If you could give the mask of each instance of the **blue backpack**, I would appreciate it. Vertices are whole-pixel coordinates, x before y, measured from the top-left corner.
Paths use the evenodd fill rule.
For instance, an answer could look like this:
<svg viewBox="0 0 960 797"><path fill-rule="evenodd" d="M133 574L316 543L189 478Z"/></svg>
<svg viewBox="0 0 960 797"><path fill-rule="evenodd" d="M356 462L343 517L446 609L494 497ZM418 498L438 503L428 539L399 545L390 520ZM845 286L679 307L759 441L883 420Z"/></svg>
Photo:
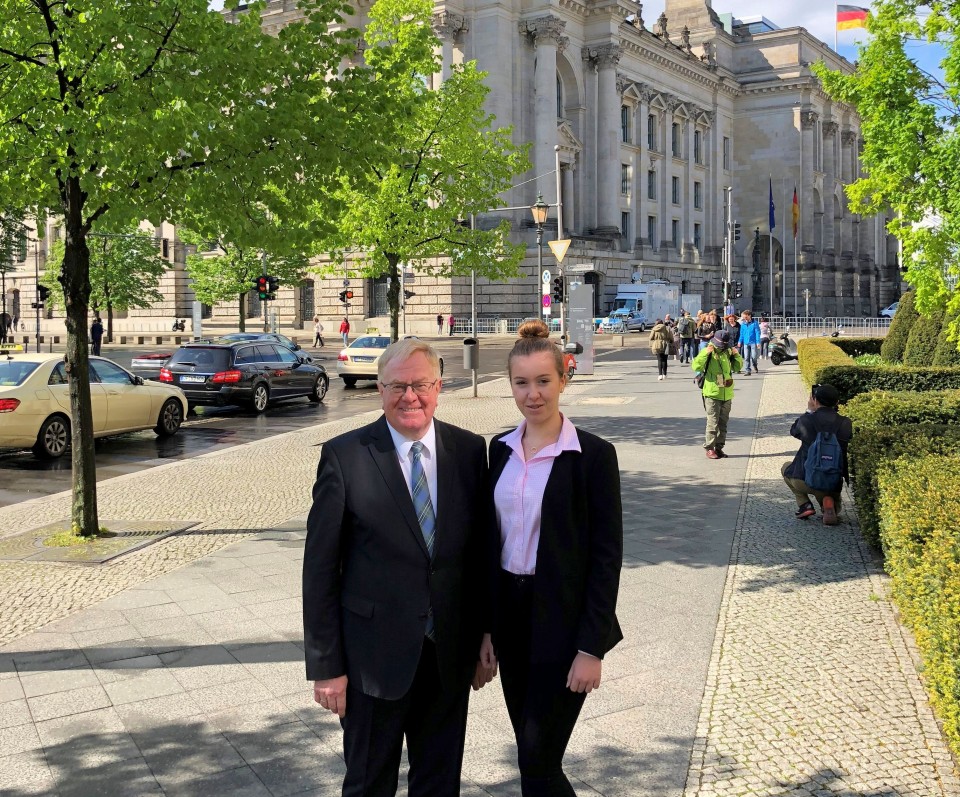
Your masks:
<svg viewBox="0 0 960 797"><path fill-rule="evenodd" d="M804 464L804 481L811 490L832 493L839 491L842 481L842 468L843 452L835 433L827 430L820 430L809 449Z"/></svg>

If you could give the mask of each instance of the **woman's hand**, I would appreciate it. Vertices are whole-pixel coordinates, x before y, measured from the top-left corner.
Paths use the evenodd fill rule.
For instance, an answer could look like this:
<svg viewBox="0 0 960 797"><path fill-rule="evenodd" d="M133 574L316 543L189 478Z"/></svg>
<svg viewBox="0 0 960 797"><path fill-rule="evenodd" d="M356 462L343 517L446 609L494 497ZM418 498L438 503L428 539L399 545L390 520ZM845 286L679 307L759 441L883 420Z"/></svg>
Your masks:
<svg viewBox="0 0 960 797"><path fill-rule="evenodd" d="M600 659L580 651L575 658L569 672L566 685L572 692L583 693L589 693L600 686L601 678L602 663Z"/></svg>

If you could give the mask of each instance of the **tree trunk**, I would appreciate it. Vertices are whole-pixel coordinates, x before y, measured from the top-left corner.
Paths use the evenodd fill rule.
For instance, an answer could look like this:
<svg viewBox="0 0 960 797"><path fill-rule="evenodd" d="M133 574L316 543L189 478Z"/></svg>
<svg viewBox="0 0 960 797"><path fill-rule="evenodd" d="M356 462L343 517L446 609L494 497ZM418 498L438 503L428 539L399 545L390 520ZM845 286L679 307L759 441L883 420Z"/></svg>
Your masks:
<svg viewBox="0 0 960 797"><path fill-rule="evenodd" d="M109 288L106 289L105 294L107 313L107 323L106 338L108 343L113 343L113 307L109 292Z"/></svg>
<svg viewBox="0 0 960 797"><path fill-rule="evenodd" d="M98 533L98 520L92 410L89 377L88 301L90 293L89 270L90 255L82 217L84 196L78 178L70 177L65 186L65 249L63 265L59 279L63 287L67 328L66 367L69 377L69 391L71 408L72 488L71 523L73 531L88 537Z"/></svg>
<svg viewBox="0 0 960 797"><path fill-rule="evenodd" d="M388 271L390 282L387 293L388 303L390 313L391 331L391 341L396 342L399 337L399 324L400 290L401 289L399 268L398 270L399 257L395 254L387 253L386 258L389 264Z"/></svg>
<svg viewBox="0 0 960 797"><path fill-rule="evenodd" d="M246 304L247 293L239 293L239 332L245 332Z"/></svg>

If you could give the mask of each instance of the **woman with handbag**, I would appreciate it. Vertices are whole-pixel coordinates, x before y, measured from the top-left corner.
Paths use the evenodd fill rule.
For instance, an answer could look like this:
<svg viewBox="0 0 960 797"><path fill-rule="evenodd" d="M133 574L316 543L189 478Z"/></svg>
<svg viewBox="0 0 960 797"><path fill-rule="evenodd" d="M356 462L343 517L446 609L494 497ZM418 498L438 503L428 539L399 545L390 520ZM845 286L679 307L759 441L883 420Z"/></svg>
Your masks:
<svg viewBox="0 0 960 797"><path fill-rule="evenodd" d="M658 381L663 381L667 375L668 356L672 352L674 344L673 330L665 324L663 320L657 319L650 333L650 339L651 352L657 357L658 371Z"/></svg>
<svg viewBox="0 0 960 797"><path fill-rule="evenodd" d="M597 436L577 428L559 411L559 398L566 385L560 350L550 341L548 328L542 320L530 320L519 327L520 337L507 359L512 394L524 419L515 430L495 437L490 446L490 472L498 535L496 550L492 643L498 659L503 692L516 739L523 797L575 797L575 792L563 771L562 759L587 694L600 686L603 656L623 638L615 613L623 544L619 467L614 446Z"/></svg>

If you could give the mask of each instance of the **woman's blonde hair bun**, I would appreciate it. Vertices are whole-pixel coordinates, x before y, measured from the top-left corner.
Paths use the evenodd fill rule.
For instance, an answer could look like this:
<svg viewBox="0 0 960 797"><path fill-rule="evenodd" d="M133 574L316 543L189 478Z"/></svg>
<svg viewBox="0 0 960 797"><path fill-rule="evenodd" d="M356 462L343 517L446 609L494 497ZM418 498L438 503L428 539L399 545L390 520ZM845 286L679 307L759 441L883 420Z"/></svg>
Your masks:
<svg viewBox="0 0 960 797"><path fill-rule="evenodd" d="M522 323L518 329L518 335L521 339L542 338L549 338L549 329L547 325L543 320L537 319L531 319Z"/></svg>

